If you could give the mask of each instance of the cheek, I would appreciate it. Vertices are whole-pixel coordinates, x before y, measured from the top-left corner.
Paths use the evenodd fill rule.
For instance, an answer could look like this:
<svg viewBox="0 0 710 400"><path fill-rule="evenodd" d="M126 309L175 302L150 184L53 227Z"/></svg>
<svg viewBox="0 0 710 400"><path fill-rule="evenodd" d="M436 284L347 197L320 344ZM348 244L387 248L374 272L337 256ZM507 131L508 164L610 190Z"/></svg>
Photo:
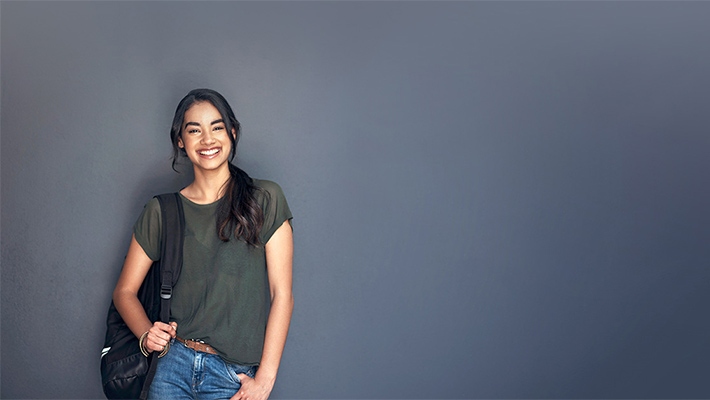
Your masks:
<svg viewBox="0 0 710 400"><path fill-rule="evenodd" d="M232 142L228 140L227 148L228 146L226 153L229 155L231 155L233 147Z"/></svg>
<svg viewBox="0 0 710 400"><path fill-rule="evenodd" d="M233 146L233 144L228 135L224 135L220 140L221 140L223 144L223 148L228 151L225 152L230 153Z"/></svg>

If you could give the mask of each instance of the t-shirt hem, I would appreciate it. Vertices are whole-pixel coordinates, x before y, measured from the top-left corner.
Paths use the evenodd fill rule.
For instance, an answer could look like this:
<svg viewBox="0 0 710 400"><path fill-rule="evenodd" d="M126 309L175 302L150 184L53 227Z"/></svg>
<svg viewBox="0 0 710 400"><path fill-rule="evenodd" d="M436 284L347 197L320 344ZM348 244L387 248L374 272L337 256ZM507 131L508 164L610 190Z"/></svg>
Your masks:
<svg viewBox="0 0 710 400"><path fill-rule="evenodd" d="M294 229L293 228L290 222L293 218L293 216L289 216L285 218L284 218L280 221L274 224L272 228L269 230L265 236L265 240L264 245L268 242L275 232L282 226L284 222L289 221L289 225L290 225L292 230Z"/></svg>

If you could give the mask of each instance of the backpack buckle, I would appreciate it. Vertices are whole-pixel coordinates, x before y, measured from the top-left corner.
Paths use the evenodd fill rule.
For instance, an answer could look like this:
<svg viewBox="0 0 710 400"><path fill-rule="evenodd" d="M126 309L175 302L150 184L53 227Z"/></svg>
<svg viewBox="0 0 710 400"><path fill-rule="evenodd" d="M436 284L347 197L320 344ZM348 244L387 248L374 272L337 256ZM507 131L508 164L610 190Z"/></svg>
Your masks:
<svg viewBox="0 0 710 400"><path fill-rule="evenodd" d="M166 285L161 285L160 295L161 299L168 300L170 300L172 296L172 286Z"/></svg>

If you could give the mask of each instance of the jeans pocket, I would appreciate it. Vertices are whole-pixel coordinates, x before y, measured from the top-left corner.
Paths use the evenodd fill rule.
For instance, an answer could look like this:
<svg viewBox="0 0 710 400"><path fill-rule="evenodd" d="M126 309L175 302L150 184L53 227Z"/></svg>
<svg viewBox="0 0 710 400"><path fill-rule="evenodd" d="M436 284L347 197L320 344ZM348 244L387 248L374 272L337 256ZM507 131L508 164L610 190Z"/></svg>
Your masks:
<svg viewBox="0 0 710 400"><path fill-rule="evenodd" d="M230 376L236 383L241 385L241 381L237 375L240 374L245 374L250 377L254 378L256 370L254 366L250 366L238 364L226 363L225 361L225 365Z"/></svg>

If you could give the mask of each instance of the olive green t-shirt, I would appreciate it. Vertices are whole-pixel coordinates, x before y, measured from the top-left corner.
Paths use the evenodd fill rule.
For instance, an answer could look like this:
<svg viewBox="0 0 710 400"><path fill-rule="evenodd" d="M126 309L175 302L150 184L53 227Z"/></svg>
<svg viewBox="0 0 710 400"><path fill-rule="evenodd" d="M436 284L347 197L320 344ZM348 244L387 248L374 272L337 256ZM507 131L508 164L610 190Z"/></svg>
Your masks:
<svg viewBox="0 0 710 400"><path fill-rule="evenodd" d="M264 246L279 227L292 216L280 185L270 181L254 179L254 184L265 190L255 192L264 214L264 222L259 237L262 245L256 248L232 237L228 242L221 241L217 235L215 214L218 202L202 205L193 202L181 195L185 219L185 234L183 250L183 266L171 300L171 319L178 323L177 334L184 339L197 339L209 344L227 362L258 366L262 355L269 300L267 286L266 262ZM154 262L160 257L161 226L161 214L159 202L154 198L147 204L134 226L135 239Z"/></svg>

